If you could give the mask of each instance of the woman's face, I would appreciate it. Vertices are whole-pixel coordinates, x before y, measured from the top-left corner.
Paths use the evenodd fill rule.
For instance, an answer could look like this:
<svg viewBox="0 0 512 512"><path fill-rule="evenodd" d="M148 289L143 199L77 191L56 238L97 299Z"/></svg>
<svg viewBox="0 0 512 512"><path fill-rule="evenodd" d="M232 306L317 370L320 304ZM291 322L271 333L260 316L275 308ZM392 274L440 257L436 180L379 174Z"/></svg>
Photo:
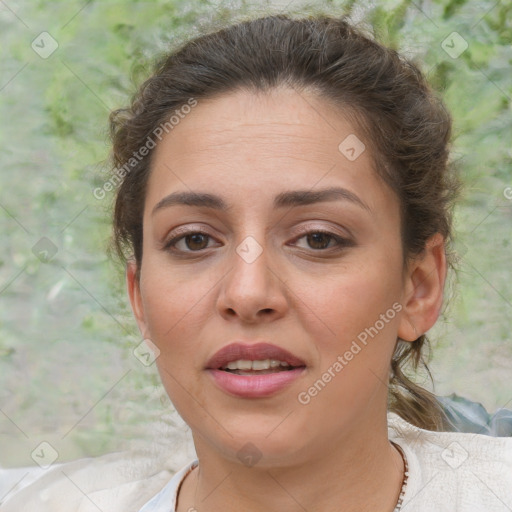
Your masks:
<svg viewBox="0 0 512 512"><path fill-rule="evenodd" d="M307 94L284 88L265 95L239 91L210 100L203 100L163 138L155 150L147 191L143 225L143 254L139 284L134 279L133 266L128 272L132 303L141 330L161 351L156 361L164 385L177 410L192 429L198 452L210 449L234 461L253 449L265 464L303 460L331 447L352 430L369 436L376 423L385 420L389 363L403 319L404 278L400 232L399 204L395 195L374 172L371 161L372 145L330 105ZM231 360L284 360L298 369L289 371L282 365L266 371L266 362L256 363L249 372L220 369ZM236 342L249 352L226 349L224 359L213 358L219 350ZM179 193L214 196L199 202L173 195ZM275 352L251 350L258 343L274 345ZM295 356L294 361L278 349Z"/></svg>

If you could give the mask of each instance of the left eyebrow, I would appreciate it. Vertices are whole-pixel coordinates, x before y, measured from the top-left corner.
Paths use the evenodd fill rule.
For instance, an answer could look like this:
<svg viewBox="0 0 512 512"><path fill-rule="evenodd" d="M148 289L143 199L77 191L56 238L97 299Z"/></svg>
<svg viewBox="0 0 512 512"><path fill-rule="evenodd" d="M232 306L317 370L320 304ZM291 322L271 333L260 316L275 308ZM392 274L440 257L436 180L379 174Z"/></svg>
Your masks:
<svg viewBox="0 0 512 512"><path fill-rule="evenodd" d="M326 201L343 200L351 202L363 208L371 213L370 207L354 193L347 189L339 187L332 187L316 191L310 190L302 190L286 191L279 194L274 198L274 208L294 207L303 206ZM165 197L156 204L152 211L152 215L164 208L177 205L195 206L214 209L223 211L227 211L231 209L221 197L209 193L191 192L175 192Z"/></svg>
<svg viewBox="0 0 512 512"><path fill-rule="evenodd" d="M274 207L278 208L287 207L291 207L307 205L322 202L338 200L345 200L353 203L365 209L371 213L370 207L354 193L347 189L340 187L332 187L316 191L312 190L301 190L289 191L278 194L274 201Z"/></svg>

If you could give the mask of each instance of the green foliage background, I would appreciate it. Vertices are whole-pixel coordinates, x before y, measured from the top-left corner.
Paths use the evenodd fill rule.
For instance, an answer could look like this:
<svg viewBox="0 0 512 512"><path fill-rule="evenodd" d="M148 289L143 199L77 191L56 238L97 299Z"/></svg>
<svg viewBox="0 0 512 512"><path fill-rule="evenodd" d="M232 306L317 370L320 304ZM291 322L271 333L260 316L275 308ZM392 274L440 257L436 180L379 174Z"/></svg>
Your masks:
<svg viewBox="0 0 512 512"><path fill-rule="evenodd" d="M30 452L44 439L57 448L61 460L119 450L137 439L160 439L173 429L185 430L160 386L154 365L146 368L132 354L140 340L125 299L123 271L106 257L112 194L100 202L91 191L106 181L108 111L126 104L138 84L150 73L151 61L161 53L209 25L247 16L282 11L286 4L190 1L56 2L26 1L0 3L0 114L1 160L0 217L2 249L0 258L0 465L31 465ZM285 12L302 13L321 10L337 14L350 13L355 21L366 20L380 40L418 60L434 86L444 98L455 119L454 158L462 172L466 188L456 216L459 269L446 320L433 329L434 351L432 365L437 394L456 393L481 402L491 411L498 407L512 408L511 277L511 247L512 203L503 193L512 183L512 74L512 3L506 0L362 1L350 0L308 4L291 2ZM48 31L60 46L48 59L39 58L30 45L42 31ZM449 57L440 44L455 31L469 44L458 58ZM45 236L59 249L54 258L46 264L36 257L32 247Z"/></svg>

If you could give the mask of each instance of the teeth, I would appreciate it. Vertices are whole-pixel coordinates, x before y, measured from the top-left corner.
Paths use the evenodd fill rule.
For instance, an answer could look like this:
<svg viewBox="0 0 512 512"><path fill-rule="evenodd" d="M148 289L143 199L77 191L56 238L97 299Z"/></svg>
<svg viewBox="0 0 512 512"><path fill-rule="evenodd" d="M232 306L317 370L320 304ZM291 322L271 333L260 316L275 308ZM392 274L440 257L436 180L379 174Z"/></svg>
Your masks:
<svg viewBox="0 0 512 512"><path fill-rule="evenodd" d="M238 369L245 370L251 370L252 368L252 362L249 360L239 360L238 363Z"/></svg>
<svg viewBox="0 0 512 512"><path fill-rule="evenodd" d="M270 361L268 360L257 360L252 362L252 370L266 370L270 368Z"/></svg>
<svg viewBox="0 0 512 512"><path fill-rule="evenodd" d="M287 362L271 359L264 360L257 360L253 361L247 360L243 360L231 361L226 365L222 367L222 369L237 370L267 370L271 368L278 368L279 366L286 367L290 366Z"/></svg>

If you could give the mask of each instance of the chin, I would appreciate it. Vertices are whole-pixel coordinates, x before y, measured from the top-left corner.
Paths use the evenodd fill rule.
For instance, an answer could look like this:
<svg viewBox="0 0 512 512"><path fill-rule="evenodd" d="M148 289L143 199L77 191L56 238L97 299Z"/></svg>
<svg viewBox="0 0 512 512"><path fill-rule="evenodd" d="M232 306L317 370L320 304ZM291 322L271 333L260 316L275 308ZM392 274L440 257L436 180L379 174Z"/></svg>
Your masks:
<svg viewBox="0 0 512 512"><path fill-rule="evenodd" d="M267 417L263 418L249 415L243 421L239 416L231 423L227 421L222 423L224 428L217 428L213 431L206 431L204 422L198 429L192 427L194 442L199 453L204 442L219 451L226 459L249 467L256 466L260 468L273 468L303 463L307 458L305 454L308 448L307 440L304 436L304 430L290 424L284 426L289 420L283 421L284 415L277 419L274 415L271 422Z"/></svg>

